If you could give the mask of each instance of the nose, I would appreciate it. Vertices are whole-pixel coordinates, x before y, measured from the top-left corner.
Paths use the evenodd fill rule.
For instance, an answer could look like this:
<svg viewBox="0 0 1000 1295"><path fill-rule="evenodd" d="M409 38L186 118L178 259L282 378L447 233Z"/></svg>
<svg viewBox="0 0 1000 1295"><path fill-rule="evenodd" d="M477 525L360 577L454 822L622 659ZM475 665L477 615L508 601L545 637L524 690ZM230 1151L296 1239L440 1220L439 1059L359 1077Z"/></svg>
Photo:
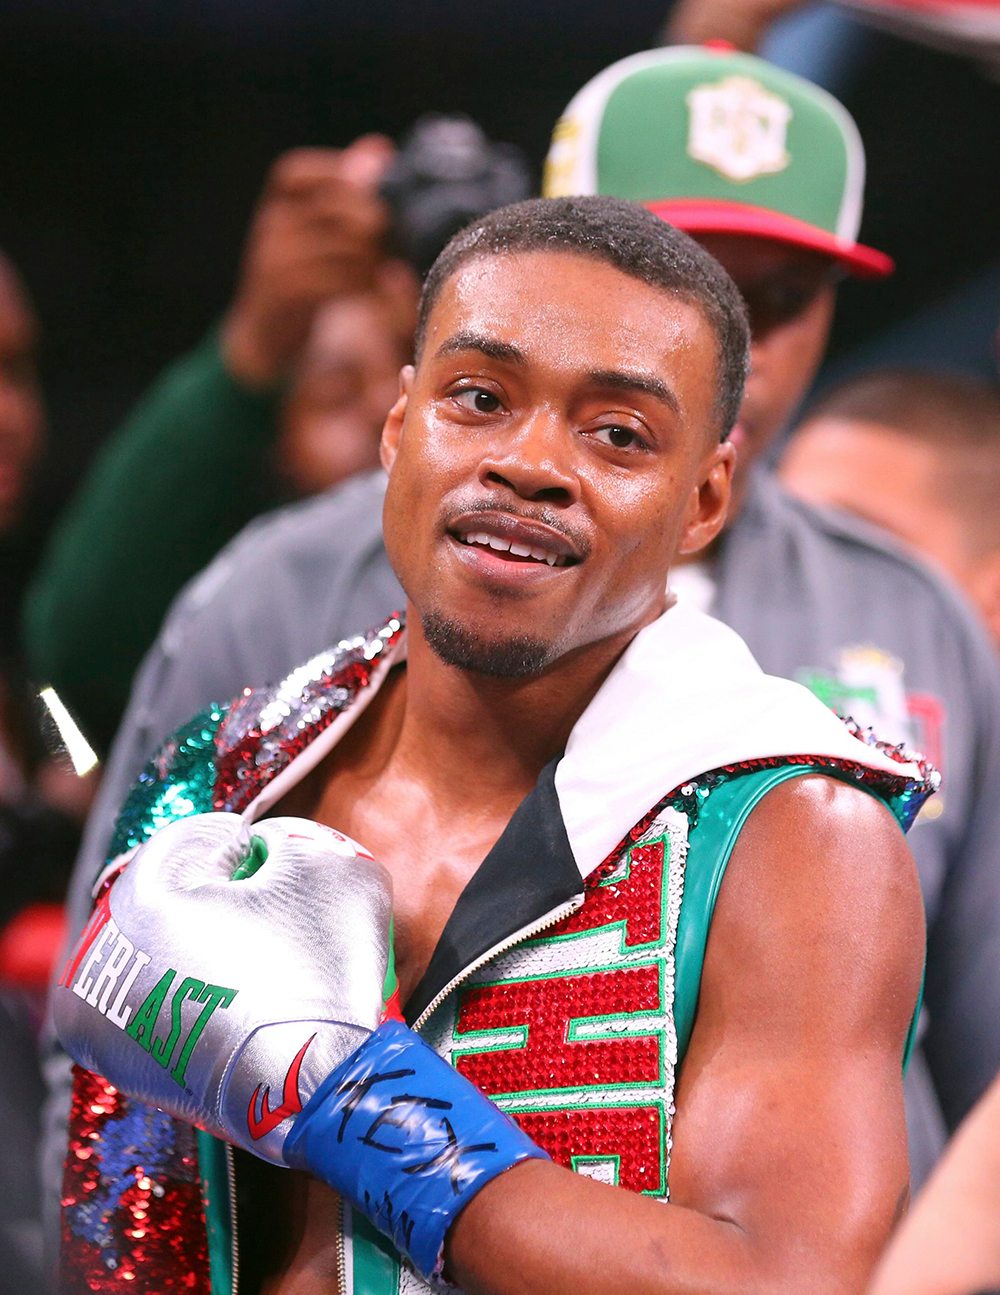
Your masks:
<svg viewBox="0 0 1000 1295"><path fill-rule="evenodd" d="M526 501L545 502L565 508L580 498L580 483L575 468L575 450L572 432L560 414L550 410L535 410L490 447L480 464L479 479L485 486L504 486Z"/></svg>

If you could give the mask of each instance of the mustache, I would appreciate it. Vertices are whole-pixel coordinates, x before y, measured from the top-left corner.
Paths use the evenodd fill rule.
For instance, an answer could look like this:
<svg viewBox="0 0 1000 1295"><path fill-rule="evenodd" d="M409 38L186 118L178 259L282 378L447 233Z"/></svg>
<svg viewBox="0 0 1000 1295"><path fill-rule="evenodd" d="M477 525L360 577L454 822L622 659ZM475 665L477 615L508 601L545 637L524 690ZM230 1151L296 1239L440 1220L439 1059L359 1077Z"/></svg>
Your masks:
<svg viewBox="0 0 1000 1295"><path fill-rule="evenodd" d="M474 497L459 497L449 500L445 524L446 530L456 516L478 513L502 513L521 520L542 523L561 535L571 544L581 560L589 557L592 545L589 537L581 529L567 524L561 513L544 505L512 507L510 499L501 495L485 496L478 494Z"/></svg>

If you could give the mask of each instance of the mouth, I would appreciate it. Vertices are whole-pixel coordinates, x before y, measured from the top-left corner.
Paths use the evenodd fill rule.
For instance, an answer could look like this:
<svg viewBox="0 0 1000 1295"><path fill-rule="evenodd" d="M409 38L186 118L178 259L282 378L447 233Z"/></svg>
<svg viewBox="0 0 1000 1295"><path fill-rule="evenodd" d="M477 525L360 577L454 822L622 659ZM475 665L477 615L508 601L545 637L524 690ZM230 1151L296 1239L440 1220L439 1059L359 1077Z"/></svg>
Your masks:
<svg viewBox="0 0 1000 1295"><path fill-rule="evenodd" d="M494 560L513 565L559 568L571 566L581 562L584 557L565 536L545 524L502 512L480 512L457 518L448 528L448 535L461 547L488 553Z"/></svg>

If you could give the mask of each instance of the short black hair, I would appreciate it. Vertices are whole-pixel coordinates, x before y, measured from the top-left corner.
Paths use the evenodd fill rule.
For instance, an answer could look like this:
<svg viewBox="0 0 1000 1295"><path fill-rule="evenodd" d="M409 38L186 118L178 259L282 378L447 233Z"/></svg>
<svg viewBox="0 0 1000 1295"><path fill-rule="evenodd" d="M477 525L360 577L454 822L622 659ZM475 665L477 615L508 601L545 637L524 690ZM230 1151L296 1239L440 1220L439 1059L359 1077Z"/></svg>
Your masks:
<svg viewBox="0 0 1000 1295"><path fill-rule="evenodd" d="M749 366L750 331L741 295L725 270L691 238L638 204L607 195L532 199L503 207L473 222L450 240L430 269L422 292L415 341L416 356L421 354L429 317L444 285L465 262L480 256L539 251L568 251L602 260L629 276L666 291L699 309L716 334L718 388L715 411L723 440L729 434L738 416Z"/></svg>

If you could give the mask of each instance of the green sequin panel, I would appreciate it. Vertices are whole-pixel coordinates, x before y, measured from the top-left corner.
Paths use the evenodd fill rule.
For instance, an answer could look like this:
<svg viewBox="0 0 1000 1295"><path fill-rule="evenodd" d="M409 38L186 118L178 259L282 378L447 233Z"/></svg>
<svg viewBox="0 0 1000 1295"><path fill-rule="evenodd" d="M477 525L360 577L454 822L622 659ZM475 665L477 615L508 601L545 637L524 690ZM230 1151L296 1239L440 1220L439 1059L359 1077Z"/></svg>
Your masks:
<svg viewBox="0 0 1000 1295"><path fill-rule="evenodd" d="M215 780L216 735L228 712L228 707L209 707L175 733L148 763L133 786L120 813L108 853L108 861L144 842L163 826L178 819L212 810Z"/></svg>

